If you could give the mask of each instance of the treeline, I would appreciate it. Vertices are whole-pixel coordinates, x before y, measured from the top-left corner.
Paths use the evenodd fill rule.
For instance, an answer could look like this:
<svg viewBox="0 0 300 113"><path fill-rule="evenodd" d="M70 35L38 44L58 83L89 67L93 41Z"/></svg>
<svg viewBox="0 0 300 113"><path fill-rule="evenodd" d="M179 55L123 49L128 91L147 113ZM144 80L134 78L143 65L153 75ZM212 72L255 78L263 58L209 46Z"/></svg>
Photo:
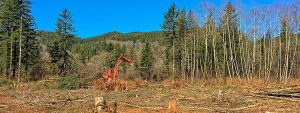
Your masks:
<svg viewBox="0 0 300 113"><path fill-rule="evenodd" d="M54 32L42 31L36 31L34 20L31 14L31 4L30 0L0 0L0 48L0 72L1 78L3 77L19 81L38 80L50 77L82 76L86 74L81 71L86 68L88 62L94 57L103 54L107 55L98 60L103 62L97 66L98 68L92 72L87 72L91 75L98 78L101 76L101 72L109 68L113 68L117 58L124 53L135 60L137 64L134 68L135 70L140 65L146 67L140 71L140 74L145 76L149 73L147 69L151 69L150 65L152 59L149 41L155 41L148 37L156 37L155 39L161 38L163 32L143 33L135 32L133 33L123 34L115 32L109 33L93 38L84 39L76 37L71 12L66 9L62 10L55 24L56 28ZM146 47L139 47L140 51L136 52L136 43L143 44L140 42L147 42ZM131 45L126 45L113 42L113 40L127 43L127 41L133 41ZM124 62L122 65L122 71L126 71L127 66ZM136 55L141 54L140 61Z"/></svg>
<svg viewBox="0 0 300 113"><path fill-rule="evenodd" d="M143 79L160 81L167 78L193 80L197 79L208 80L206 79L233 77L250 79L256 77L267 81L273 79L280 81L285 81L289 78L294 77L298 77L300 73L299 16L299 1L290 4L258 7L251 9L243 9L242 6L234 5L228 2L223 9L218 9L203 3L201 13L197 13L192 11L186 11L185 8L179 9L173 3L169 8L165 15L161 26L164 31L148 32L134 32L125 34L117 32L113 32L89 38L80 38L76 37L71 12L66 9L62 10L56 23L56 28L54 32L40 31L36 31L34 20L31 14L30 8L31 4L29 0L0 0L0 73L1 77L5 77L20 81L20 80L37 80L42 79L46 76L59 76L82 75L85 77L92 74L93 78L99 78L106 69L113 67L118 57L124 53L135 61L135 66L131 67L123 63L120 70L122 75L130 75L131 78L139 76Z"/></svg>
<svg viewBox="0 0 300 113"><path fill-rule="evenodd" d="M154 42L156 41L161 43L165 40L161 37L165 36L163 34L163 32L159 31L154 31L152 32L132 32L124 34L122 33L116 32L112 32L97 36L93 37L90 37L88 40L106 39L109 40L126 41L139 41L144 42L144 43L148 41L149 42Z"/></svg>
<svg viewBox="0 0 300 113"><path fill-rule="evenodd" d="M0 75L6 75L7 77L20 80L21 75L28 75L32 73L35 67L39 60L39 45L36 38L35 24L32 17L30 7L30 0L0 0Z"/></svg>
<svg viewBox="0 0 300 113"><path fill-rule="evenodd" d="M196 79L222 78L227 77L234 77L251 79L253 77L257 77L266 80L275 79L280 81L284 81L291 77L299 76L300 72L300 51L298 39L299 35L299 1L292 4L258 7L251 10L242 9L242 6L235 6L229 2L226 5L222 10L218 10L206 4L202 6L204 14L200 18L196 18L191 10L187 12L184 8L179 10L174 3L171 5L168 11L165 15L165 19L163 23L162 28L166 37L166 41L167 47L165 51L166 55L164 60L165 68L165 74L171 75L175 78Z"/></svg>
<svg viewBox="0 0 300 113"><path fill-rule="evenodd" d="M0 60L0 76L12 79L21 80L34 80L41 79L44 75L50 74L67 75L73 68L74 60L71 53L71 48L75 39L74 30L72 23L72 18L70 12L66 9L61 12L58 19L56 23L56 29L54 33L48 34L50 38L46 40L41 40L46 37L39 37L40 33L35 30L35 25L33 17L31 14L31 4L30 0L0 0ZM51 58L45 58L45 52L49 54ZM50 72L45 73L45 70L50 70ZM48 43L45 45L43 44Z"/></svg>

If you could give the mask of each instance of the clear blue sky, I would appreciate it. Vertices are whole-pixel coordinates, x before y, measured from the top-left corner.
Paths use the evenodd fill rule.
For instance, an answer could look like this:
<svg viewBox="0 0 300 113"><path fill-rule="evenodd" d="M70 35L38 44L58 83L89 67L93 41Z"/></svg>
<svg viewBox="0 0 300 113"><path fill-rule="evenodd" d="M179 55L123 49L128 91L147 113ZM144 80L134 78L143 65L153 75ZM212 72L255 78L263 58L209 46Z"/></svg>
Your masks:
<svg viewBox="0 0 300 113"><path fill-rule="evenodd" d="M161 30L161 26L163 19L163 14L167 11L169 7L174 1L179 8L186 7L188 11L189 9L193 10L197 13L200 9L200 2L205 0L31 0L33 4L32 5L32 12L38 29L40 30L55 31L55 23L58 17L58 13L64 8L66 8L70 10L73 16L74 24L77 31L77 35L84 38L93 36L113 31L118 31L124 33L136 31L154 31ZM259 5L264 5L273 4L279 1L277 0L241 0L247 7L251 7ZM227 0L206 0L217 7L223 7Z"/></svg>

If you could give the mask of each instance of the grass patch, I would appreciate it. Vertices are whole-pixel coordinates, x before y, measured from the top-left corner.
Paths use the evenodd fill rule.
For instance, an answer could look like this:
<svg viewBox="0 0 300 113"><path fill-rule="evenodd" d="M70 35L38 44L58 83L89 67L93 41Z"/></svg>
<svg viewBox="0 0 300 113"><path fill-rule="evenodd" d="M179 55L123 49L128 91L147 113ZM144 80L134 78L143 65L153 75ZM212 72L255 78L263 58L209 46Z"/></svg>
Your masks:
<svg viewBox="0 0 300 113"><path fill-rule="evenodd" d="M78 89L88 85L89 83L88 79L85 78L79 75L69 75L71 76L61 77L57 80L58 84L58 88L63 89Z"/></svg>
<svg viewBox="0 0 300 113"><path fill-rule="evenodd" d="M5 78L0 78L0 87L8 86L13 84L14 82L15 81Z"/></svg>
<svg viewBox="0 0 300 113"><path fill-rule="evenodd" d="M41 82L37 83L37 86L36 84L35 89L57 89L58 87L58 85L56 81L51 81L47 82Z"/></svg>

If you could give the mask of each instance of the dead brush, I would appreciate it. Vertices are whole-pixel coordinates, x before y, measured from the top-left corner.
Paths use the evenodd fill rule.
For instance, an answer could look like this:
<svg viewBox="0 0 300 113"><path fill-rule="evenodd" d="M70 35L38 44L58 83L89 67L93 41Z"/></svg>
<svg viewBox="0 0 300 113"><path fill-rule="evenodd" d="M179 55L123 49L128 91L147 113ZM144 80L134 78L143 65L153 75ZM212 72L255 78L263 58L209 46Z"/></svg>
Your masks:
<svg viewBox="0 0 300 113"><path fill-rule="evenodd" d="M110 80L106 81L102 79L98 79L93 81L93 85L94 89L98 90L107 91L113 91L121 89L121 91L124 86L119 82L119 81L115 83L114 83Z"/></svg>
<svg viewBox="0 0 300 113"><path fill-rule="evenodd" d="M98 79L93 82L93 86L96 90L111 91L126 91L133 90L139 88L146 87L148 83L145 81L138 80L136 81L132 81L120 80L114 83L113 81L107 80L109 81L105 81L102 79Z"/></svg>
<svg viewBox="0 0 300 113"><path fill-rule="evenodd" d="M300 86L300 82L299 84L300 78L296 78L294 79L289 79L288 84L289 88L290 87Z"/></svg>
<svg viewBox="0 0 300 113"><path fill-rule="evenodd" d="M114 90L123 91L127 91L136 89L140 88L145 87L148 85L147 81L138 80L134 81L131 81L122 80L118 81L115 85L116 85L116 89Z"/></svg>
<svg viewBox="0 0 300 113"><path fill-rule="evenodd" d="M186 88L190 87L190 84L183 80L167 80L163 82L163 86L165 87L172 88Z"/></svg>
<svg viewBox="0 0 300 113"><path fill-rule="evenodd" d="M148 86L148 82L147 81L139 80L134 80L136 81L132 81L128 83L130 91L131 90L139 88L146 87Z"/></svg>
<svg viewBox="0 0 300 113"><path fill-rule="evenodd" d="M300 86L299 80L300 80L299 78L292 78L288 79L286 83L280 82L277 81L279 80L273 79L271 78L267 80L261 79L260 79L257 77L248 78L228 77L229 78L216 79L205 81L205 86L209 85L210 86L215 86L219 87L226 86L236 86L250 89L255 90L263 90L267 88L270 89L286 87L295 87Z"/></svg>
<svg viewBox="0 0 300 113"><path fill-rule="evenodd" d="M94 89L99 90L106 90L106 84L104 80L102 79L96 79L98 80L94 80L92 84Z"/></svg>

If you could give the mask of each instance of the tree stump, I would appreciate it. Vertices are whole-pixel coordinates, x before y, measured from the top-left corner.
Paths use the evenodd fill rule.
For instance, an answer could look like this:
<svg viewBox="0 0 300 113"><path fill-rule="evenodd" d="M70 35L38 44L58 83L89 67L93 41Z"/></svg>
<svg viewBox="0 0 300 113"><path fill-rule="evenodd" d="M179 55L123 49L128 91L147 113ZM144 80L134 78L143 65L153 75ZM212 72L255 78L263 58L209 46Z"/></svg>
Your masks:
<svg viewBox="0 0 300 113"><path fill-rule="evenodd" d="M176 100L174 99L170 99L169 104L169 108L168 106L169 112L170 113L182 113L180 109L178 107L177 109Z"/></svg>
<svg viewBox="0 0 300 113"><path fill-rule="evenodd" d="M107 107L106 103L106 99L103 97L96 97L95 100L95 106L98 112L100 112L106 108Z"/></svg>

